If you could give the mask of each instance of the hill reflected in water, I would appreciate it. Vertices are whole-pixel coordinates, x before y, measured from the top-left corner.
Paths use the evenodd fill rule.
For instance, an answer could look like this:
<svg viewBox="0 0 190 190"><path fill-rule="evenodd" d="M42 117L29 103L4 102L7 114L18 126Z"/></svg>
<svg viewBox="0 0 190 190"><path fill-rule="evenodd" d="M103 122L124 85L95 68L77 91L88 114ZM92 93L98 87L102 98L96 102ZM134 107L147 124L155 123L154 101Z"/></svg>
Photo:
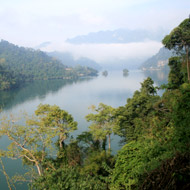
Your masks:
<svg viewBox="0 0 190 190"><path fill-rule="evenodd" d="M4 109L2 110L7 110L21 103L23 103L27 101L37 99L35 98L43 99L45 98L47 94L52 93L50 94L54 94L64 87L76 83L80 83L86 81L93 80L93 78L80 78L82 79L74 80L56 80L36 81L29 83L28 83L23 86L19 88L8 91L4 91L0 92L0 107Z"/></svg>

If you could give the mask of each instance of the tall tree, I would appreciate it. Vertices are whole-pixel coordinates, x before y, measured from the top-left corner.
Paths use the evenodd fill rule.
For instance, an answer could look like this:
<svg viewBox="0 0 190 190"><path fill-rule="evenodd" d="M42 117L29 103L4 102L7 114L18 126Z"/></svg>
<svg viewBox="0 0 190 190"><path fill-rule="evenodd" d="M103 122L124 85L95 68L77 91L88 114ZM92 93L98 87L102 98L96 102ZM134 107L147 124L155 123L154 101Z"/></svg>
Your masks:
<svg viewBox="0 0 190 190"><path fill-rule="evenodd" d="M1 121L0 136L7 136L11 142L8 148L8 151L1 151L2 154L8 157L15 158L22 158L25 163L29 165L35 165L40 176L44 174L44 163L46 163L45 165L51 168L55 168L48 160L53 157L53 154L55 154L55 150L54 141L58 138L60 148L62 148L63 142L71 131L77 129L77 123L73 120L72 116L65 111L60 109L58 106L51 106L47 104L43 105L41 103L35 113L37 115L30 119L26 119L26 125L19 125L24 121L21 122L14 119L5 119Z"/></svg>
<svg viewBox="0 0 190 190"><path fill-rule="evenodd" d="M66 139L70 132L71 132L77 129L77 122L74 121L73 117L69 113L64 110L60 109L58 106L54 105L55 106L51 106L48 104L43 104L45 105L40 104L35 112L37 119L36 118L34 119L28 120L27 124L32 125L43 126L48 127L55 131L59 137L58 140L60 149L61 148L63 147L64 140Z"/></svg>
<svg viewBox="0 0 190 190"><path fill-rule="evenodd" d="M189 59L190 41L190 18L189 18L187 19L186 19L177 27L173 29L169 35L166 35L162 42L166 48L171 49L169 50L173 49L177 52L179 52L185 50L186 58L187 72L188 76L188 80L190 83L190 66Z"/></svg>
<svg viewBox="0 0 190 190"><path fill-rule="evenodd" d="M16 159L18 158L22 158L25 164L30 165L34 165L36 168L40 176L42 175L44 170L42 166L43 161L44 162L47 155L50 156L53 142L52 140L55 135L52 131L46 128L40 126L32 127L21 125L18 124L13 121L7 119L3 121L1 121L1 126L0 135L3 136L7 136L8 138L11 142L9 146L8 145L8 150L6 151L1 150L3 156Z"/></svg>
<svg viewBox="0 0 190 190"><path fill-rule="evenodd" d="M106 105L102 103L100 103L97 109L94 110L98 113L94 114L91 113L86 116L87 121L92 122L90 126L89 125L90 131L96 140L106 140L106 137L108 137L108 141L109 151L111 148L111 134L113 133L113 129L114 123L113 116L114 108L113 108L110 106Z"/></svg>
<svg viewBox="0 0 190 190"><path fill-rule="evenodd" d="M142 84L141 82L141 87L140 91L135 91L135 92L132 98L128 98L127 100L127 104L116 109L115 113L115 117L116 125L114 128L115 133L122 137L124 142L128 142L133 140L137 140L139 136L141 136L142 132L149 126L147 126L147 122L151 117L152 113L154 110L154 103L158 101L160 97L156 95L156 89L153 85L153 83L152 79L148 77Z"/></svg>
<svg viewBox="0 0 190 190"><path fill-rule="evenodd" d="M186 69L184 69L183 65L182 67L181 58L179 57L171 57L168 64L170 68L170 72L168 78L168 85L169 89L175 89L179 88L179 86L183 84L185 80L184 78L187 78L185 77L186 75Z"/></svg>

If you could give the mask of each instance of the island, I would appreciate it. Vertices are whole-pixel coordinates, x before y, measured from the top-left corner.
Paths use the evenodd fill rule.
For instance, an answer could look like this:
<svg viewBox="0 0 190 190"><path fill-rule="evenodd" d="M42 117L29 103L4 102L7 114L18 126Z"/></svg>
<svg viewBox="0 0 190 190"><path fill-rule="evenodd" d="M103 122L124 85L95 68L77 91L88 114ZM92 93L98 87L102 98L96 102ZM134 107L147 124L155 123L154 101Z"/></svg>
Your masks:
<svg viewBox="0 0 190 190"><path fill-rule="evenodd" d="M106 77L107 77L108 73L108 71L106 70L102 72L102 75Z"/></svg>
<svg viewBox="0 0 190 190"><path fill-rule="evenodd" d="M123 69L123 76L126 76L124 77L128 76L129 72L129 70L127 69Z"/></svg>

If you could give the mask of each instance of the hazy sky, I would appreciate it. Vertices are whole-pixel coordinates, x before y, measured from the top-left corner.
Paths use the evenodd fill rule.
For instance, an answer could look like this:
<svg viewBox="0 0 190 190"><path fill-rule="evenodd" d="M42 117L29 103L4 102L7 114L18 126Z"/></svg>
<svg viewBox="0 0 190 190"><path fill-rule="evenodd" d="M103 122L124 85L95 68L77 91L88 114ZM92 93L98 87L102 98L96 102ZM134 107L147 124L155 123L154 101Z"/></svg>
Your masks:
<svg viewBox="0 0 190 190"><path fill-rule="evenodd" d="M176 26L190 14L190 0L0 0L0 39L3 39L19 45L33 47L43 42L48 41L63 45L65 40L74 36L102 30L112 30L120 28L138 29L141 28L156 30L160 28L170 30Z"/></svg>

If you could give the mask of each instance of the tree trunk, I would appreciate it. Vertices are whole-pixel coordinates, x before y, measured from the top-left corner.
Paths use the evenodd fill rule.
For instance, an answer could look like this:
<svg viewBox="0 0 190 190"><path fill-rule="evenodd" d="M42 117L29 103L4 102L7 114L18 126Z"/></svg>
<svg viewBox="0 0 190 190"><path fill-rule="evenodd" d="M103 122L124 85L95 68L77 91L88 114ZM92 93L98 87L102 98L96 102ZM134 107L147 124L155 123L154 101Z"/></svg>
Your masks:
<svg viewBox="0 0 190 190"><path fill-rule="evenodd" d="M108 137L109 143L109 152L111 149L111 137L109 133Z"/></svg>
<svg viewBox="0 0 190 190"><path fill-rule="evenodd" d="M63 148L62 141L61 139L59 142L59 146L61 150Z"/></svg>
<svg viewBox="0 0 190 190"><path fill-rule="evenodd" d="M62 149L63 149L63 144L66 139L66 137L61 134L60 133L59 140L59 148Z"/></svg>
<svg viewBox="0 0 190 190"><path fill-rule="evenodd" d="M43 175L42 174L42 173L39 165L36 161L35 164L37 168L39 176Z"/></svg>
<svg viewBox="0 0 190 190"><path fill-rule="evenodd" d="M186 49L186 53L187 59L186 57L187 64L187 68L188 78L188 82L190 82L190 76L189 63L189 51L187 46Z"/></svg>
<svg viewBox="0 0 190 190"><path fill-rule="evenodd" d="M103 148L101 149L106 150L106 146L107 138L106 136L104 140L103 138L102 147Z"/></svg>
<svg viewBox="0 0 190 190"><path fill-rule="evenodd" d="M24 151L28 153L31 157L31 158L26 155L28 154L22 155L30 161L30 162L34 162L37 168L38 172L38 173L41 177L42 173L42 171L40 167L39 163L35 157L31 152L31 151L24 147L25 146L19 143L11 136L10 135L8 132L7 135L9 138L11 140Z"/></svg>

